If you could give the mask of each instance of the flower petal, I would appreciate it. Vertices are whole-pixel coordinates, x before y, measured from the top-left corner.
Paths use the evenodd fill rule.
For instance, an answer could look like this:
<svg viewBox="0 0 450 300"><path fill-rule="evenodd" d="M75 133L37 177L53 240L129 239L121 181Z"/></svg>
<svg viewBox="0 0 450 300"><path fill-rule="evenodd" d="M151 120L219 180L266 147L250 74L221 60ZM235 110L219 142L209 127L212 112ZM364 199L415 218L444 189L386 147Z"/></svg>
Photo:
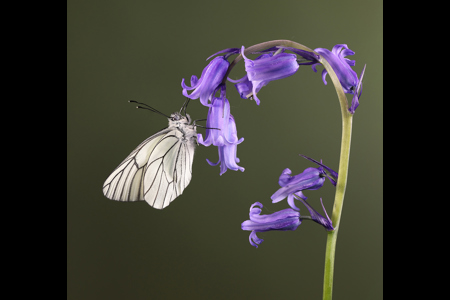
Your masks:
<svg viewBox="0 0 450 300"><path fill-rule="evenodd" d="M287 198L287 201L290 207L298 211L299 211L301 210L297 207L296 207L294 199L294 194L289 194Z"/></svg>
<svg viewBox="0 0 450 300"><path fill-rule="evenodd" d="M289 182L289 180L291 177L291 175L292 171L288 168L287 168L283 170L282 173L279 178L279 185L282 187L286 186Z"/></svg>
<svg viewBox="0 0 450 300"><path fill-rule="evenodd" d="M252 231L249 236L249 241L251 245L257 248L258 248L258 244L259 246L264 240L257 237L256 232L254 231Z"/></svg>

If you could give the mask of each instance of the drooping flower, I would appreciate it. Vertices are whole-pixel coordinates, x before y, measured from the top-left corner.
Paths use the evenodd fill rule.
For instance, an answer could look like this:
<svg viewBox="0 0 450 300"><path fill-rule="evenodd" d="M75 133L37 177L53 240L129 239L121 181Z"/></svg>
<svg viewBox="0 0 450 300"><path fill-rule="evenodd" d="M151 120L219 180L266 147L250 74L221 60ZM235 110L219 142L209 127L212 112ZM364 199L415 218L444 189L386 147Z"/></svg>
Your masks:
<svg viewBox="0 0 450 300"><path fill-rule="evenodd" d="M355 60L351 60L344 57L346 56L353 55L356 53L348 48L347 44L338 44L333 47L331 51L325 48L317 48L313 50L322 55L328 62L331 66L339 79L345 93L353 94L353 89L357 87L358 79L356 72L350 67L355 65ZM327 84L325 78L328 73L325 68L322 72L322 78L325 84ZM313 64L312 67L315 72L317 72L316 68L315 68L317 64Z"/></svg>
<svg viewBox="0 0 450 300"><path fill-rule="evenodd" d="M279 211L269 215L260 215L263 205L259 202L255 202L250 208L250 214L249 212L250 219L243 222L241 225L242 230L253 231L250 233L249 240L250 244L258 249L258 245L262 243L263 240L257 237L256 232L262 232L274 230L283 231L294 230L301 224L300 213L290 208Z"/></svg>
<svg viewBox="0 0 450 300"><path fill-rule="evenodd" d="M207 128L205 138L204 140L202 134L197 134L198 139L198 143L207 146L213 145L218 147L219 159L217 163L213 163L207 159L207 162L212 166L217 166L220 162L220 176L229 169L236 171L239 170L243 172L245 168L238 166L239 160L236 156L237 150L237 145L243 142L244 138L238 139L236 124L234 118L230 113L230 106L228 100L225 96L225 87L221 86L221 97L213 97L208 113L206 125Z"/></svg>
<svg viewBox="0 0 450 300"><path fill-rule="evenodd" d="M241 229L244 230L251 231L249 237L249 241L251 245L257 248L263 241L263 239L258 238L256 234L258 232L264 232L273 230L278 231L296 230L298 226L302 223L302 219L309 219L323 226L328 231L334 230L332 223L326 212L321 199L320 199L326 218L321 215L304 200L300 199L307 208L310 213L310 216L301 216L299 211L289 208L278 211L268 215L261 215L261 208L264 206L259 202L255 202L250 208L250 214L249 212L250 220L244 221L241 225Z"/></svg>
<svg viewBox="0 0 450 300"><path fill-rule="evenodd" d="M361 83L364 74L365 66L359 79L356 72L350 67L355 66L355 60L346 59L345 56L355 55L355 52L348 48L347 44L338 44L333 47L331 51L325 48L319 48L313 49L326 59L338 77L344 91L346 93L353 95L352 103L349 109L352 115L359 104L359 99L361 95L362 87ZM325 77L328 73L325 68L322 72L322 78L325 85L327 84ZM312 65L313 72L317 72L316 67L317 63Z"/></svg>
<svg viewBox="0 0 450 300"><path fill-rule="evenodd" d="M242 47L241 53L244 58L247 74L242 78L237 80L227 79L234 84L241 98L247 99L253 95L258 106L260 102L256 95L261 89L264 86L271 81L288 77L292 75L296 72L300 65L309 65L317 63L320 57L312 52L290 47L275 46L262 51L256 52L254 54L258 53L262 54L254 60L251 60L246 57L244 53L244 47ZM294 52L295 54L284 53L285 49ZM296 55L303 57L298 59ZM249 78L249 72L251 73Z"/></svg>
<svg viewBox="0 0 450 300"><path fill-rule="evenodd" d="M245 68L247 75L236 81L228 79L229 80L240 85L236 86L237 89L242 98L247 98L251 95L245 93L251 88L252 95L258 105L260 104L260 100L258 99L257 94L263 86L267 85L271 81L272 81L288 77L292 75L298 70L299 66L297 62L297 56L294 54L284 53L282 49L280 53L272 51L270 53L262 54L254 60L247 58L244 53L245 48L243 45L240 52L245 61Z"/></svg>
<svg viewBox="0 0 450 300"><path fill-rule="evenodd" d="M319 168L307 168L301 173L294 176L291 176L292 171L288 168L282 171L282 173L279 178L279 185L282 187L276 191L271 197L273 203L276 203L286 198L287 198L288 204L294 209L299 210L295 205L294 200L300 198L306 201L307 197L301 192L304 190L316 190L322 187L325 181L325 177L329 178L333 185L336 185L338 174L330 168L308 157L301 155L303 157L319 165Z"/></svg>
<svg viewBox="0 0 450 300"><path fill-rule="evenodd" d="M196 99L200 98L200 102L205 106L209 106L211 105L207 102L212 100L212 98L217 90L225 75L230 64L227 59L230 55L238 53L240 49L234 48L230 48L218 52L209 57L208 59L218 54L222 53L226 53L226 55L216 57L206 66L202 72L200 79L195 75L191 75L191 87L187 86L183 77L181 84L183 89L182 94L186 97L192 99ZM194 90L191 94L187 94L189 90Z"/></svg>

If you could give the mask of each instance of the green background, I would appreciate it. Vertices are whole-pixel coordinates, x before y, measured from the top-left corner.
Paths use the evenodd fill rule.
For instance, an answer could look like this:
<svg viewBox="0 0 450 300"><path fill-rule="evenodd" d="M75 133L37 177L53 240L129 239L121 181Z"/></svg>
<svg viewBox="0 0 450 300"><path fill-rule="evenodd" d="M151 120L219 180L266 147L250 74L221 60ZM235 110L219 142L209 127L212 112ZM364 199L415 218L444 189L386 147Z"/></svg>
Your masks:
<svg viewBox="0 0 450 300"><path fill-rule="evenodd" d="M67 181L67 299L321 299L322 292L326 231L316 223L305 221L296 231L259 233L264 241L257 250L248 243L249 232L240 230L240 223L247 219L250 205L257 201L263 203L266 214L289 207L285 201L272 205L270 197L278 188L278 178L284 168L290 168L295 175L315 165L297 155L301 153L323 162L338 171L341 130L341 117L337 95L329 77L326 87L322 82L321 69L316 74L307 65L291 77L270 83L258 94L261 104L239 98L233 85L227 82L227 94L238 129L238 137L245 137L237 153L246 172L230 171L219 177L219 167L210 167L205 160L218 161L217 147L198 147L193 165L193 180L183 194L164 210L153 209L146 202L124 203L107 200L102 193L103 182L113 170L140 142L167 125L167 120L159 115L136 109L127 100L132 99L144 102L168 114L179 109L185 99L181 93L181 78L189 81L191 74L200 75L210 55L225 48L246 46L277 39L290 39L313 49L320 47L331 49L335 44L345 43L353 50L357 74L367 64L362 98L354 118L349 177L336 253L334 299L382 299L383 245L383 168L383 97L383 32L382 1L159 1L130 0L126 1L70 0L68 4L68 29ZM321 190L304 192L311 204L320 212L320 196L331 215L335 188L327 181ZM194 119L206 118L207 109L196 100L189 103L188 112ZM244 75L244 66L242 60L229 76L236 80ZM298 203L302 214L307 214L306 209Z"/></svg>

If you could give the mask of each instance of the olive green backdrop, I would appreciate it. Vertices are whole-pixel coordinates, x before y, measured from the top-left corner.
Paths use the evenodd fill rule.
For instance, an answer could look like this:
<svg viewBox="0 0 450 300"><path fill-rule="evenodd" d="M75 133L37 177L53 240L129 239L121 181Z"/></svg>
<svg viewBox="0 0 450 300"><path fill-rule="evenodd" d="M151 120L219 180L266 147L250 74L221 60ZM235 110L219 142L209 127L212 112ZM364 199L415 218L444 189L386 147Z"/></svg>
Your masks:
<svg viewBox="0 0 450 300"><path fill-rule="evenodd" d="M383 17L381 1L215 1L69 0L68 5L68 50L67 255L67 299L321 299L326 237L325 229L315 223L306 221L295 231L259 233L264 241L257 250L248 243L249 232L240 230L240 223L247 219L250 205L257 201L264 203L264 214L289 207L285 201L272 205L270 197L278 188L278 178L284 168L290 168L296 175L314 164L298 156L300 152L323 162L338 171L341 130L341 116L336 92L329 78L327 87L322 82L321 69L315 74L309 66L302 67L294 76L270 83L258 94L261 104L239 98L233 85L227 82L227 94L238 129L238 137L245 137L237 153L246 172L228 171L219 177L219 167L210 167L205 160L218 161L217 147L198 147L193 165L193 179L183 195L162 211L154 209L145 202L123 203L107 200L102 193L102 184L115 167L142 141L167 125L167 119L148 111L135 109L127 100L133 99L147 103L167 114L179 109L184 101L180 82L194 74L200 77L210 55L225 48L247 46L274 39L289 39L313 48L322 47L330 49L336 44L344 43L354 50L357 74L367 64L362 100L354 119L349 177L337 247L335 268L334 299L382 299L383 225L382 170L383 88ZM335 188L327 181L321 190L305 192L313 206L320 212L320 196L331 215ZM194 119L206 118L207 109L196 100L189 103L188 112ZM234 80L244 75L244 68L242 60L229 76ZM301 205L302 214L308 211Z"/></svg>

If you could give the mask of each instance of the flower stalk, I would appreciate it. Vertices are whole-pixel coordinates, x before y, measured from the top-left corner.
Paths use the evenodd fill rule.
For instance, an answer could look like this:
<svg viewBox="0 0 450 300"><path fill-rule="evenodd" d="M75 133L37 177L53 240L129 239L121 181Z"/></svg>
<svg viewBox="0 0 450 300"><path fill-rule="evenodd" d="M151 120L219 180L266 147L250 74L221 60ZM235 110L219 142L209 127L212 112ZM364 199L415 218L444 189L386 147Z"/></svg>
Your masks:
<svg viewBox="0 0 450 300"><path fill-rule="evenodd" d="M254 100L259 105L260 101L256 95L262 87L273 81L293 75L301 65L311 65L313 71L317 72L316 65L323 64L322 78L326 86L325 76L329 76L336 90L341 109L342 121L342 134L339 165L337 173L319 162L302 155L305 158L319 165L319 168L309 168L300 174L291 177L291 169L285 169L280 177L280 189L271 197L274 203L287 198L291 208L268 215L260 215L262 204L258 202L254 203L250 209L250 219L241 224L241 229L251 231L249 241L251 245L257 247L263 240L257 237L255 233L276 230L295 230L307 216L301 216L294 203L294 199L301 201L308 208L312 219L327 228L327 235L323 290L323 300L332 300L334 266L336 245L346 187L347 183L353 115L359 104L365 65L359 78L351 67L355 65L355 61L344 57L355 53L344 44L335 45L331 51L325 48L317 48L313 50L301 44L288 40L273 40L254 45L247 48L229 48L216 53L209 58L221 54L212 60L203 71L200 79L194 74L191 78L191 86L187 86L182 79L183 96L193 99L199 99L203 105L210 107L207 124L219 123L224 126L215 125L211 127L219 128L221 132L207 132L205 142L200 134L198 142L206 146L213 144L219 148L219 162L209 164L216 165L221 162L221 176L227 169L236 170L245 170L236 164L240 161L236 156L236 147L244 138L238 140L234 119L229 112L229 104L225 97L227 80L234 83L241 98ZM330 220L322 204L326 217L322 216L308 204L302 190L314 190L320 188L327 176L336 187L335 198ZM241 59L245 60L246 75L241 79L233 80L228 77L232 69ZM350 106L346 97L347 93L353 95ZM247 58L251 54L260 54L255 60ZM230 64L227 57L238 54ZM284 53L290 50L296 54ZM220 97L214 96L220 90Z"/></svg>
<svg viewBox="0 0 450 300"><path fill-rule="evenodd" d="M339 176L337 181L334 204L331 218L335 231L327 231L327 237L325 259L323 290L323 300L331 300L332 298L333 279L336 243L339 228L347 182L351 139L352 125L352 119L353 115L345 108L341 106L342 116L342 133L341 148L339 168Z"/></svg>
<svg viewBox="0 0 450 300"><path fill-rule="evenodd" d="M339 174L336 187L335 197L331 219L335 230L327 232L327 236L324 273L323 294L323 300L332 300L332 295L334 268L335 254L336 244L342 211L344 198L347 182L352 130L352 119L353 115L348 111L348 102L339 80L334 71L326 60L321 57L321 62L331 78L336 90L340 103L342 118L342 129L341 146L338 175Z"/></svg>
<svg viewBox="0 0 450 300"><path fill-rule="evenodd" d="M353 114L349 112L348 102L346 96L339 79L335 72L327 60L322 55L303 45L289 40L275 40L254 45L245 49L244 56L254 52L278 46L295 48L313 53L319 56L319 61L327 71L335 87L341 108L342 120L342 133L341 146L338 176L335 197L331 219L334 230L327 232L323 292L323 300L332 300L332 294L335 254L337 235L339 228L343 205L344 198L347 182L349 161ZM234 66L238 62L244 57L240 53L231 63L223 79L222 84L224 84L229 74Z"/></svg>

